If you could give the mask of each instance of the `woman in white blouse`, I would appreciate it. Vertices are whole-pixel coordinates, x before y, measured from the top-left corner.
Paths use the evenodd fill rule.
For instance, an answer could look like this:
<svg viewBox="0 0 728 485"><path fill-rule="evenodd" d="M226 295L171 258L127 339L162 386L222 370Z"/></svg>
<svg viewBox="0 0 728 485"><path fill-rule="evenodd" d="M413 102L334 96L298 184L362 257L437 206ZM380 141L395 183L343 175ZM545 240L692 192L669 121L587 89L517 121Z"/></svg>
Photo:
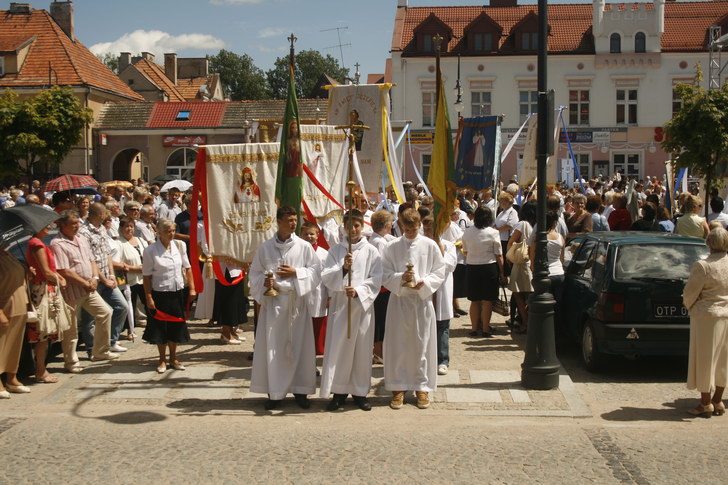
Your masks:
<svg viewBox="0 0 728 485"><path fill-rule="evenodd" d="M142 255L147 245L146 241L134 236L135 224L134 220L127 216L122 216L119 220L119 238L116 242L118 249L115 259L125 264L127 268L125 276L127 288L123 292L127 298L129 306L128 314L129 328L129 340L134 341L136 336L134 332L134 319L135 309L137 298L144 304L145 302L145 297L143 285L142 268Z"/></svg>
<svg viewBox="0 0 728 485"><path fill-rule="evenodd" d="M501 210L495 219L494 226L499 232L500 239L503 251L503 254L505 254L508 241L513 230L519 221L519 216L517 210L513 207L514 199L512 195L507 192L502 192L498 198L499 205Z"/></svg>
<svg viewBox="0 0 728 485"><path fill-rule="evenodd" d="M475 211L474 220L474 225L465 230L462 237L462 243L463 251L466 255L467 298L471 303L470 310L471 328L470 337L479 337L478 329L482 323L483 337L491 337L490 324L493 302L498 299L500 284L505 282L505 276L503 270L503 253L498 230L491 227L493 223L493 216L491 210L486 207L480 207Z"/></svg>
<svg viewBox="0 0 728 485"><path fill-rule="evenodd" d="M174 240L176 224L168 219L160 219L157 224L158 240L144 250L142 274L148 312L148 322L142 339L158 346L159 356L158 373L164 373L166 369L166 347L169 346L170 366L176 370L185 370L184 366L176 359L177 344L189 342L190 337L185 317L185 273L189 286L189 299L195 298L196 294L185 244L181 241ZM164 314L157 314L158 310Z"/></svg>

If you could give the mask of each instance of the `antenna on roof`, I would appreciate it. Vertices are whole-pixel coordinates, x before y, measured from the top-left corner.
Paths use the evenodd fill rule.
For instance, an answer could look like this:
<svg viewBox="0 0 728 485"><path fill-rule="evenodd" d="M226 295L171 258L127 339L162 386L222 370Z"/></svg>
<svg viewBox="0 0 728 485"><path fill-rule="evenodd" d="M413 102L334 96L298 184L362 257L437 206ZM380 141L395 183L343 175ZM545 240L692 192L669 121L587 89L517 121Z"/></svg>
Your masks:
<svg viewBox="0 0 728 485"><path fill-rule="evenodd" d="M325 32L332 31L336 30L339 43L336 45L324 48L325 49L339 48L340 52L341 62L341 67L343 68L345 67L343 53L343 46L351 46L351 43L342 44L341 39L341 30L348 30L348 25L343 27L339 27L328 29L321 30L320 32Z"/></svg>

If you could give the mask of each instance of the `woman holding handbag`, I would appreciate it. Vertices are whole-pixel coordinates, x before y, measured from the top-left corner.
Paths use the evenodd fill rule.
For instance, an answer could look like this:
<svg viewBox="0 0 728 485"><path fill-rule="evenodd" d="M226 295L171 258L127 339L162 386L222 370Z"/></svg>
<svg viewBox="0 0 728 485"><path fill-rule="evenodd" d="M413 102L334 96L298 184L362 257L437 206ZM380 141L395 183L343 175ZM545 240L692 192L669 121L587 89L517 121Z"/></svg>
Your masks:
<svg viewBox="0 0 728 485"><path fill-rule="evenodd" d="M521 321L519 328L513 330L514 333L522 334L526 332L528 323L528 313L527 302L529 294L533 291L532 282L532 274L529 263L529 253L528 240L536 223L537 211L537 205L535 201L529 201L521 208L520 215L521 219L515 226L508 242L507 259L513 263L508 288L513 294Z"/></svg>
<svg viewBox="0 0 728 485"><path fill-rule="evenodd" d="M58 287L65 288L67 282L56 270L55 258L52 251L43 241L51 228L49 224L29 240L26 255L26 262L35 270L35 274L30 281L30 293L31 301L38 314L38 322L27 322L27 334L28 342L33 345L35 357L35 381L39 383L58 383L58 378L50 374L46 368L46 359L49 342L56 340L65 328L59 328L59 320L53 317L57 313L49 311L49 306L64 299ZM74 366L66 370L73 373L80 371L79 366Z"/></svg>

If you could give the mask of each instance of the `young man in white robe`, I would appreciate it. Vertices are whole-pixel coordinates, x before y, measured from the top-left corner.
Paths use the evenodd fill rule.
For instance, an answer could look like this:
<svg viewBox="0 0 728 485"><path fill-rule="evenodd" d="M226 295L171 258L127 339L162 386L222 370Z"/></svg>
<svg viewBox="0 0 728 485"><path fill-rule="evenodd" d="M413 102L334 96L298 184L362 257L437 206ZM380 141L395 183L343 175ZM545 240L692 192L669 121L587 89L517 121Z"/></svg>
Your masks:
<svg viewBox="0 0 728 485"><path fill-rule="evenodd" d="M262 244L256 252L249 274L250 293L260 305L250 391L256 393L268 394L269 398L265 405L266 410L277 409L288 392L293 393L297 404L304 409L310 408L309 394L315 394L316 373L313 330L308 295L312 290L320 285L320 262L311 245L294 234L298 217L294 208L283 206L277 210L277 232L275 236ZM272 287L278 294L272 297L265 294Z"/></svg>
<svg viewBox="0 0 728 485"><path fill-rule="evenodd" d="M343 241L331 248L322 271L322 280L331 297L329 326L326 337L326 347L323 363L320 396L327 399L333 392L333 396L326 410L334 411L342 407L350 393L360 410L371 411L371 406L366 397L371 387L372 365L372 350L374 339L374 301L379 293L382 277L382 267L378 250L363 237L364 217L361 211L353 209L346 214L344 219L347 236ZM349 331L348 308L349 303L351 307L350 336ZM349 240L353 247L349 253Z"/></svg>
<svg viewBox="0 0 728 485"><path fill-rule="evenodd" d="M452 305L453 287L453 273L457 264L457 252L454 243L444 238L444 234L438 238L435 234L435 222L433 216L427 216L422 221L424 235L437 243L442 253L445 264L445 280L435 294L433 299L435 310L437 333L437 375L446 375L449 368L449 324L454 315L454 310Z"/></svg>
<svg viewBox="0 0 728 485"><path fill-rule="evenodd" d="M400 215L404 234L386 247L383 259L383 285L390 290L391 294L388 304L384 342L384 367L385 389L392 391L393 396L390 405L393 409L401 409L406 391L416 391L417 405L421 410L430 406L429 393L436 391L437 364L436 318L432 296L445 280L445 265L440 248L434 241L420 234L420 215L415 209L407 209ZM412 288L403 284L413 284ZM407 269L408 264L412 265L411 269Z"/></svg>

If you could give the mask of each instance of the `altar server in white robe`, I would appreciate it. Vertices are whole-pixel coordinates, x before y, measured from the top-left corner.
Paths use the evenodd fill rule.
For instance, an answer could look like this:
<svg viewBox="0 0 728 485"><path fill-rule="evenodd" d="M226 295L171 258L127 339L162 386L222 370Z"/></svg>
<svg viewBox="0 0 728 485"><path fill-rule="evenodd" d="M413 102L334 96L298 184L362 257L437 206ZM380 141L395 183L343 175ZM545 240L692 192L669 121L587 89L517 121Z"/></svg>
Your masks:
<svg viewBox="0 0 728 485"><path fill-rule="evenodd" d="M444 234L438 238L435 234L435 221L431 215L422 220L424 235L439 244L445 263L445 280L436 292L433 300L435 308L437 332L437 369L438 375L446 375L449 367L449 324L454 315L452 303L453 289L453 273L457 264L457 251L454 243L444 238Z"/></svg>
<svg viewBox="0 0 728 485"><path fill-rule="evenodd" d="M298 216L293 208L284 206L277 210L278 234L259 246L250 269L250 292L260 305L250 391L256 393L267 393L269 398L265 406L267 410L277 409L288 392L293 393L297 404L305 410L311 406L307 395L315 393L316 375L313 329L308 294L320 284L320 262L311 245L294 234ZM273 288L280 293L276 296L265 296L267 288ZM272 270L275 274L269 278L266 273Z"/></svg>
<svg viewBox="0 0 728 485"><path fill-rule="evenodd" d="M420 225L420 215L415 209L406 209L400 216L404 232L403 236L391 242L384 251L383 264L383 284L391 293L388 305L384 343L384 366L385 388L394 394L390 405L393 409L402 408L405 391L414 390L417 396L417 406L423 409L430 406L429 393L436 391L437 365L436 319L432 296L445 280L445 264L438 244L419 233ZM415 287L402 286L410 281L414 282ZM406 267L407 263L413 265L409 271Z"/></svg>
<svg viewBox="0 0 728 485"><path fill-rule="evenodd" d="M341 408L350 393L360 409L368 411L372 408L366 397L371 387L372 365L372 351L374 339L374 302L380 290L382 277L382 267L378 250L363 237L364 219L361 211L352 208L344 217L348 237L330 250L322 271L322 280L331 297L329 322L322 371L320 395L325 399L334 394L327 408L330 412ZM351 303L351 331L348 337L348 314L349 296ZM348 253L349 235L352 243L352 252ZM352 280L349 287L348 280L350 271Z"/></svg>

